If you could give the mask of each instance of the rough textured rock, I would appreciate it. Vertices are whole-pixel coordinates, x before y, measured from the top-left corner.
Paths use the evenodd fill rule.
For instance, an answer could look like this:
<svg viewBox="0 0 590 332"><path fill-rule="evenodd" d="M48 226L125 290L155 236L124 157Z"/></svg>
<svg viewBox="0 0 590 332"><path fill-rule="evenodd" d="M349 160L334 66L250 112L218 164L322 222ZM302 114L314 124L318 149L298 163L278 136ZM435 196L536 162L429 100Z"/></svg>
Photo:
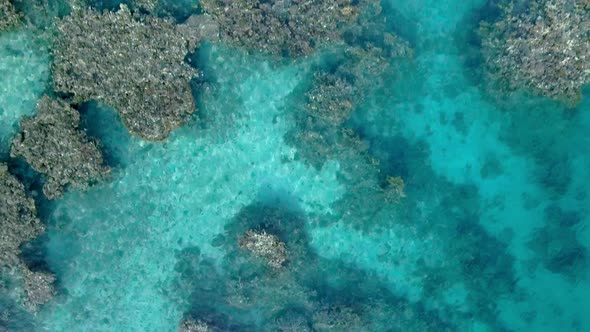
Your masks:
<svg viewBox="0 0 590 332"><path fill-rule="evenodd" d="M355 331L362 330L361 320L360 316L349 307L341 306L337 307L323 307L313 313L313 324L315 331L321 332L336 331Z"/></svg>
<svg viewBox="0 0 590 332"><path fill-rule="evenodd" d="M129 0L123 2L128 4L132 10L140 10L151 13L155 11L159 3L159 0ZM82 10L86 8L95 7L97 4L96 0L67 0L71 8L76 11ZM112 5L112 3L104 1L98 2L98 3L98 4L107 5L105 6Z"/></svg>
<svg viewBox="0 0 590 332"><path fill-rule="evenodd" d="M319 72L314 75L313 86L306 94L307 100L307 104L306 111L312 116L317 118L322 121L335 125L340 125L349 118L357 99L354 85L343 77L329 73L323 72Z"/></svg>
<svg viewBox="0 0 590 332"><path fill-rule="evenodd" d="M26 195L24 187L14 176L9 173L6 165L0 163L0 271L12 271L23 281L23 304L31 310L34 311L38 305L43 304L50 300L55 292L53 288L54 276L44 272L32 272L19 258L20 249L21 245L32 240L44 231L44 227L37 217L34 201Z"/></svg>
<svg viewBox="0 0 590 332"><path fill-rule="evenodd" d="M56 293L53 284L55 281L55 276L52 274L44 272L33 272L23 266L21 268L24 283L25 299L25 305L34 310L38 306L46 303L51 300Z"/></svg>
<svg viewBox="0 0 590 332"><path fill-rule="evenodd" d="M199 34L184 27L178 26L167 20L131 13L127 7L122 6L117 12L107 12L101 13L91 10L79 10L59 22L58 29L59 33L53 49L54 61L52 67L54 87L57 92L72 94L75 103L91 100L100 101L117 109L125 125L131 133L147 140L158 141L166 139L171 131L181 126L196 109L189 81L196 75L196 71L185 63L184 59L188 52L196 47Z"/></svg>
<svg viewBox="0 0 590 332"><path fill-rule="evenodd" d="M250 251L253 255L262 259L270 266L275 269L280 269L287 260L288 253L285 244L275 235L266 233L265 231L260 231L248 230L239 240L239 246L243 249Z"/></svg>
<svg viewBox="0 0 590 332"><path fill-rule="evenodd" d="M351 149L356 151L353 155L358 155L365 149L364 145L352 131L345 126L356 108L365 100L365 96L370 94L377 89L384 88L383 76L391 73L390 57L406 58L411 57L412 52L407 43L400 41L392 49L398 50L394 53L390 53L383 48L375 46L346 46L341 54L337 55L338 59L331 68L323 68L315 73L310 85L303 92L304 100L297 99L294 107L298 108L296 114L297 127L286 135L287 143L296 147L301 158L306 162L319 169L329 159L345 159Z"/></svg>
<svg viewBox="0 0 590 332"><path fill-rule="evenodd" d="M212 16L207 14L201 15L192 15L178 28L187 29L187 33L196 33L199 39L204 39L212 41L219 41L220 36L219 27L218 23Z"/></svg>
<svg viewBox="0 0 590 332"><path fill-rule="evenodd" d="M295 57L309 55L322 46L338 39L340 26L346 22L354 19L358 13L353 0L320 0L302 1L274 0L270 1L258 0L202 0L200 4L205 12L213 16L219 23L221 36L223 40L233 45L274 55Z"/></svg>
<svg viewBox="0 0 590 332"><path fill-rule="evenodd" d="M484 54L488 71L492 79L511 89L526 88L534 93L558 100L562 100L571 105L575 105L581 100L581 86L590 83L590 12L586 0L537 0L530 1L526 10L516 10L514 1L510 1L503 9L502 18L493 24L483 24L481 31Z"/></svg>
<svg viewBox="0 0 590 332"><path fill-rule="evenodd" d="M38 113L33 117L27 117L21 123L20 133L14 139L11 151L12 157L22 157L30 164L32 168L46 176L47 180L43 188L44 193L49 199L54 199L62 195L65 188L69 186L80 189L86 189L92 183L100 180L109 174L110 169L103 165L103 159L102 154L97 143L89 139L79 127L80 117L79 113L62 100L56 100L44 95L37 105Z"/></svg>
<svg viewBox="0 0 590 332"><path fill-rule="evenodd" d="M147 11L149 12L153 12L158 4L159 1L157 0L135 0L133 3L136 7Z"/></svg>
<svg viewBox="0 0 590 332"><path fill-rule="evenodd" d="M12 175L9 172L6 165L0 163L0 265L4 265L11 266L19 262L18 254L20 245L31 240L43 232L44 228L36 215L36 208L33 200L26 195L24 186Z"/></svg>
<svg viewBox="0 0 590 332"><path fill-rule="evenodd" d="M208 324L200 320L194 320L190 318L182 321L179 327L179 332L213 332L213 330L209 328Z"/></svg>
<svg viewBox="0 0 590 332"><path fill-rule="evenodd" d="M10 0L0 0L0 31L9 29L13 27L20 22L22 17L16 10L12 4Z"/></svg>

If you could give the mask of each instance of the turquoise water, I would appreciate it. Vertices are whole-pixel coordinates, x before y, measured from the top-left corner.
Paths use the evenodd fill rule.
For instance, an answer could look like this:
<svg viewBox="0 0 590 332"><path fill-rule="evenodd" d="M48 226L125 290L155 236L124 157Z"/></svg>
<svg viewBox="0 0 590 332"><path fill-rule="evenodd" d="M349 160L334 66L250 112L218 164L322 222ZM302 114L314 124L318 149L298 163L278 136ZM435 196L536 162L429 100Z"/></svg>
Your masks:
<svg viewBox="0 0 590 332"><path fill-rule="evenodd" d="M299 161L297 149L286 143L285 135L296 128L292 104L297 87L310 81L316 59L279 63L220 45L206 44L196 56L208 82L199 97L199 115L163 143L147 143L128 135L111 109L91 102L81 110L89 133L102 140L107 160L115 167L112 178L86 192L71 191L54 203L43 202L43 218L49 230L41 245L47 266L58 276L58 295L31 320L40 331L174 331L186 313L202 315L227 325L225 330L264 331L273 320L287 312L307 312L323 306L352 308L363 323L350 331L590 331L590 318L585 314L590 296L588 260L590 205L590 90L586 88L584 101L575 109L522 93L501 102L486 94L468 56L474 46L464 37L480 16L485 1L389 0L386 11L401 35L409 40L416 52L410 64L401 66L386 88L369 95L348 124L365 140L382 173L403 176L407 195L400 203L368 202L377 212L369 222L341 213L337 205L354 194L341 178L342 169L356 160L330 160L318 169ZM20 116L31 113L48 79L49 53L37 44L30 30L0 34L0 152L5 153ZM240 231L265 219L267 207L278 210L286 224L277 226L295 252L296 272L272 278L241 260L231 239Z"/></svg>

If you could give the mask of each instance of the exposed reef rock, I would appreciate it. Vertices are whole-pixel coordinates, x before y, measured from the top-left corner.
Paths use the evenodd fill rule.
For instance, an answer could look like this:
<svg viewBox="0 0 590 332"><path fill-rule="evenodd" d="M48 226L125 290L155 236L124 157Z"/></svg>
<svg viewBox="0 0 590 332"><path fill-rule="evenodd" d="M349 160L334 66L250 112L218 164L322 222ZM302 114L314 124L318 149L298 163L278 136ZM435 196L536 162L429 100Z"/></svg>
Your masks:
<svg viewBox="0 0 590 332"><path fill-rule="evenodd" d="M183 61L186 55L197 46L199 33L185 27L177 25L168 20L132 13L125 5L116 12L108 12L100 13L91 9L76 11L58 23L58 35L53 48L54 61L52 68L55 90L60 93L72 94L75 103L97 100L115 108L119 113L124 124L132 134L151 141L160 141L166 139L171 131L181 126L196 109L191 90L190 81L198 72Z"/></svg>
<svg viewBox="0 0 590 332"><path fill-rule="evenodd" d="M46 176L47 180L43 188L43 192L48 198L53 199L60 197L63 193L66 187L71 186L78 189L86 189L91 184L107 176L110 172L110 168L104 165L103 158L98 143L89 139L79 127L80 119L80 114L64 101L44 96L37 105L38 113L33 117L26 117L21 123L20 133L14 139L11 151L12 157L22 157L30 164L32 168Z"/></svg>
<svg viewBox="0 0 590 332"><path fill-rule="evenodd" d="M179 327L179 332L214 332L214 330L209 327L208 324L200 320L196 320L189 318L182 321Z"/></svg>
<svg viewBox="0 0 590 332"><path fill-rule="evenodd" d="M36 215L36 209L33 199L26 196L24 186L14 176L10 174L6 165L0 163L0 223L2 232L0 234L0 265L13 265L19 262L18 254L20 245L31 240L43 232L44 228Z"/></svg>
<svg viewBox="0 0 590 332"><path fill-rule="evenodd" d="M578 104L581 99L581 86L590 83L590 11L587 0L539 0L528 2L526 10L520 9L514 1L508 1L502 8L502 18L493 24L486 23L482 25L481 31L484 55L488 72L492 79L511 90L523 88L532 92L552 99L561 100L572 106Z"/></svg>
<svg viewBox="0 0 590 332"><path fill-rule="evenodd" d="M44 227L37 217L34 201L26 195L24 185L8 172L6 165L0 163L0 271L16 275L16 279L22 279L23 289L23 304L32 311L36 310L37 305L44 304L52 298L55 292L53 288L54 276L45 272L32 272L19 257L21 245L32 240L44 231Z"/></svg>
<svg viewBox="0 0 590 332"><path fill-rule="evenodd" d="M0 31L8 30L16 25L20 22L22 17L20 13L18 13L12 4L10 0L0 0Z"/></svg>
<svg viewBox="0 0 590 332"><path fill-rule="evenodd" d="M38 306L46 303L50 301L56 293L53 285L56 279L54 275L46 272L33 272L23 265L21 265L20 268L23 277L25 297L25 306L33 310L35 310Z"/></svg>
<svg viewBox="0 0 590 332"><path fill-rule="evenodd" d="M239 246L243 249L250 251L253 255L262 259L270 266L275 269L280 269L287 259L288 253L285 245L277 236L261 231L248 230L239 240Z"/></svg>
<svg viewBox="0 0 590 332"><path fill-rule="evenodd" d="M353 0L330 0L290 1L276 0L272 1L254 0L201 0L201 5L204 11L214 17L219 23L222 40L236 46L273 55L295 57L309 55L326 44L337 40L340 28L345 22L353 20L359 11Z"/></svg>

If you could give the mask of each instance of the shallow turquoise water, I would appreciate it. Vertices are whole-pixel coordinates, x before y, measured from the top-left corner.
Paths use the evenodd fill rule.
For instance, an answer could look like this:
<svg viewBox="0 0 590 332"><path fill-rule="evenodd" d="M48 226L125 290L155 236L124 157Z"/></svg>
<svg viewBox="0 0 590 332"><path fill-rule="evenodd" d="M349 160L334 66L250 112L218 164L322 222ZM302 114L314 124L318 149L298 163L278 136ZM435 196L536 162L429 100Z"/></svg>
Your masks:
<svg viewBox="0 0 590 332"><path fill-rule="evenodd" d="M426 1L399 0L390 2L392 17L403 17L405 25L397 28L407 35L415 49L414 60L393 78L389 88L368 98L349 125L365 138L384 171L404 177L408 196L391 213L377 213L370 227L339 213L333 206L348 193L339 178L340 160L328 161L320 171L297 160L297 150L285 143L284 137L295 125L290 108L291 92L310 79L313 59L280 65L217 45L200 57L213 88L200 97L200 117L174 133L165 144L149 144L128 136L110 109L90 103L84 112L91 134L103 140L109 162L116 166L112 179L83 193L71 192L47 207L44 217L49 232L44 245L47 263L59 280L59 295L34 318L40 331L174 331L185 312L194 310L236 277L227 262L231 256L217 241L240 212L258 202L299 212L309 241L310 257L324 267L325 281L304 267L295 284L320 292L324 281L343 293L350 289L356 297L340 294L325 297L372 307L369 331L388 330L385 308L380 312L379 302L399 301L416 313L414 320L431 322L431 331L449 322L455 331L589 331L590 319L585 313L590 293L587 261L570 261L558 255L590 246L589 216L590 144L590 91L586 91L584 102L573 111L539 98L523 95L499 104L485 94L465 60L469 47L458 36L485 1ZM0 93L1 153L5 151L19 116L30 113L47 80L48 53L35 47L26 31L0 35L2 81ZM215 308L250 326L262 326L268 307L296 305L302 299L264 295L256 310L237 312ZM181 267L188 248L198 247L200 257L207 257L216 273L196 277ZM210 288L181 286L186 278L213 284ZM380 287L387 291L378 296L372 291ZM358 282L368 285L355 293Z"/></svg>

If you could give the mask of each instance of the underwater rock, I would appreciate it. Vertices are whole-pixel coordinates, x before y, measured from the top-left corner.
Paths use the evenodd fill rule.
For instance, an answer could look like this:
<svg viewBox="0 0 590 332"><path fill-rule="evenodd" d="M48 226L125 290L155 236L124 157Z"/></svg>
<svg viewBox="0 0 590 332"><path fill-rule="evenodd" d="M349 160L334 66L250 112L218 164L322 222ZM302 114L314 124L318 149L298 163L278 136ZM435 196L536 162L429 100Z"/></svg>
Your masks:
<svg viewBox="0 0 590 332"><path fill-rule="evenodd" d="M274 0L270 1L256 0L202 0L200 3L204 12L211 15L219 25L221 39L231 45L280 57L298 57L310 55L328 45L347 43L361 45L366 48L381 48L384 56L400 55L409 49L399 48L399 38L391 32L384 32L385 20L381 13L380 0L322 0L298 1Z"/></svg>
<svg viewBox="0 0 590 332"><path fill-rule="evenodd" d="M313 331L310 323L304 313L303 313L298 310L288 309L283 311L275 318L274 323L269 330L275 331L286 332L309 332Z"/></svg>
<svg viewBox="0 0 590 332"><path fill-rule="evenodd" d="M204 322L200 320L197 321L190 318L189 318L182 321L179 327L179 332L212 332L215 330L210 329L207 323Z"/></svg>
<svg viewBox="0 0 590 332"><path fill-rule="evenodd" d="M12 28L20 22L22 18L21 14L16 11L10 0L0 0L0 31L3 31Z"/></svg>
<svg viewBox="0 0 590 332"><path fill-rule="evenodd" d="M91 9L75 12L58 23L58 35L53 48L54 61L52 67L55 91L73 95L73 102L79 103L91 100L97 100L115 108L130 133L150 141L161 141L166 139L171 131L181 126L196 109L189 81L198 73L183 61L185 57L198 44L198 34L185 26L181 28L168 20L133 13L123 4L118 11L100 13Z"/></svg>
<svg viewBox="0 0 590 332"><path fill-rule="evenodd" d="M293 105L297 127L285 136L287 143L298 149L298 155L306 162L319 169L328 159L347 160L351 154L360 156L366 150L366 146L355 132L346 126L354 111L372 94L381 89L387 89L385 78L395 74L396 60L408 61L413 57L413 51L408 42L396 36L385 23L386 19L378 2L367 1L359 3L359 15L342 29L341 35L343 46L335 48L327 56L327 62L317 69L308 85L294 91Z"/></svg>
<svg viewBox="0 0 590 332"><path fill-rule="evenodd" d="M275 0L271 1L255 0L202 0L200 3L203 11L213 16L219 24L222 40L236 46L277 56L283 56L298 57L312 54L316 50L327 44L338 40L339 28L342 24L355 18L358 10L352 0L328 0L294 1Z"/></svg>
<svg viewBox="0 0 590 332"><path fill-rule="evenodd" d="M134 8L139 8L144 10L148 12L153 12L158 4L159 0L136 0L132 2L134 3L132 4L136 7Z"/></svg>
<svg viewBox="0 0 590 332"><path fill-rule="evenodd" d="M34 201L26 195L24 185L9 173L6 165L0 163L0 267L6 267L14 273L18 274L22 278L24 285L23 303L30 311L35 311L37 306L45 303L51 299L55 293L53 283L55 279L53 275L45 272L32 272L19 257L20 248L22 244L30 241L44 232L44 227L37 217Z"/></svg>
<svg viewBox="0 0 590 332"><path fill-rule="evenodd" d="M348 127L348 122L356 108L364 102L366 96L384 87L382 76L392 69L390 59L383 56L382 49L374 47L365 49L361 46L348 46L342 54L338 54L332 66L316 72L310 84L304 92L296 91L294 103L296 127L285 135L286 142L297 149L297 158L319 169L329 160L338 160L342 167L339 173L339 181L348 187L346 197L337 202L338 210L342 210L344 215L353 216L357 220L368 221L376 217L384 203L398 203L405 195L404 182L399 174L381 174L377 160L369 153L367 144L353 129ZM399 47L405 49L408 45L401 43ZM400 52L405 57L412 52Z"/></svg>
<svg viewBox="0 0 590 332"><path fill-rule="evenodd" d="M288 253L285 245L277 236L261 231L248 230L239 240L239 246L243 249L250 251L253 255L262 259L270 266L275 269L280 269L287 259Z"/></svg>
<svg viewBox="0 0 590 332"><path fill-rule="evenodd" d="M0 226L1 230L0 235L0 265L13 266L21 260L18 257L19 247L24 243L33 239L44 231L44 227L37 217L36 208L33 199L26 195L24 186L14 176L10 174L6 165L0 163Z"/></svg>
<svg viewBox="0 0 590 332"><path fill-rule="evenodd" d="M306 94L308 100L306 110L308 114L322 121L332 124L337 125L341 124L349 118L356 103L357 96L353 84L342 77L332 74L324 72L319 72L314 75L313 86Z"/></svg>
<svg viewBox="0 0 590 332"><path fill-rule="evenodd" d="M309 89L305 93L306 101L304 109L306 114L319 121L319 125L339 126L348 120L356 107L364 100L364 96L383 86L382 77L388 70L390 66L390 57L383 56L383 49L378 47L365 48L358 46L347 46L341 54L337 55L338 59L332 67L315 72ZM404 58L410 52L408 44L400 42L396 45L398 49L409 49L402 52Z"/></svg>
<svg viewBox="0 0 590 332"><path fill-rule="evenodd" d="M86 0L67 0L72 10L77 11L86 8L96 8L100 10L109 8L111 6L115 5L119 2L106 1ZM155 12L159 4L159 0L128 0L123 2L133 11L140 10L151 14L151 13Z"/></svg>
<svg viewBox="0 0 590 332"><path fill-rule="evenodd" d="M315 311L313 315L313 324L315 331L321 332L334 331L356 331L360 329L361 325L361 317L350 308L342 306L336 307L322 307Z"/></svg>
<svg viewBox="0 0 590 332"><path fill-rule="evenodd" d="M274 332L339 331L455 331L460 330L440 320L437 310L427 310L419 303L412 303L394 294L372 274L335 259L327 259L318 255L310 245L306 233L305 221L297 212L297 208L284 202L270 205L253 202L241 210L225 228L224 237L216 242L225 243L226 254L220 264L203 257L197 247L189 247L178 253L178 260L174 270L180 274L175 289L184 296L190 295L187 300L191 308L184 314L195 322L204 321L212 331L251 331ZM289 263L278 273L271 273L263 266L246 257L236 240L252 229L273 233L289 250Z"/></svg>
<svg viewBox="0 0 590 332"><path fill-rule="evenodd" d="M575 106L581 99L581 86L590 83L590 12L586 1L575 0L571 1L561 0L530 0L527 10L515 10L516 4L513 0L502 7L503 12L500 20L492 24L483 24L480 33L482 37L483 51L488 73L492 79L511 89L524 88L538 94L552 99L565 101L568 105Z"/></svg>
<svg viewBox="0 0 590 332"><path fill-rule="evenodd" d="M13 141L11 151L11 157L22 157L37 171L47 176L47 181L44 185L43 192L50 200L62 196L65 187L70 186L80 189L87 189L90 184L106 177L110 172L110 168L103 164L103 158L98 143L89 139L84 131L79 128L80 114L64 101L43 96L37 105L38 114L33 117L26 117L21 123L20 132Z"/></svg>
<svg viewBox="0 0 590 332"><path fill-rule="evenodd" d="M218 41L220 37L219 34L219 26L212 16L206 14L201 15L191 15L180 27L185 29L189 29L189 33L196 33L199 37L199 39L214 41Z"/></svg>
<svg viewBox="0 0 590 332"><path fill-rule="evenodd" d="M53 284L55 281L55 276L52 274L44 272L33 272L24 266L21 268L24 284L24 289L26 296L25 305L34 311L37 306L46 303L51 300L56 293Z"/></svg>

